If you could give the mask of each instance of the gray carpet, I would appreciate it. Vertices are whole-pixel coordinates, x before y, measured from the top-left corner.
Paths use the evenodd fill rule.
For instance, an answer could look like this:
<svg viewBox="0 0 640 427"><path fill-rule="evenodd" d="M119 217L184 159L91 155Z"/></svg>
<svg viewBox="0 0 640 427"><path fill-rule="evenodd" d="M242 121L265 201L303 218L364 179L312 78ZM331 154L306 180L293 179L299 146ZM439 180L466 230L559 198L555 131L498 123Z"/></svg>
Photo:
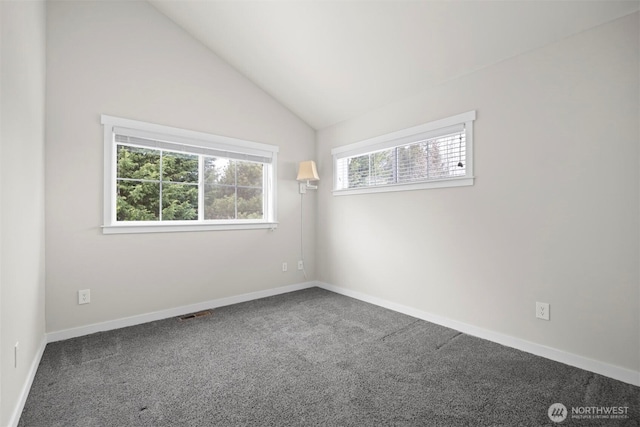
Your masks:
<svg viewBox="0 0 640 427"><path fill-rule="evenodd" d="M640 425L640 388L479 339L433 324L317 288L296 292L216 309L212 316L179 322L175 318L48 344L18 426L28 427L155 426L437 426ZM551 422L546 411L556 401L570 407L629 407L627 419L576 420L570 416L559 425Z"/></svg>

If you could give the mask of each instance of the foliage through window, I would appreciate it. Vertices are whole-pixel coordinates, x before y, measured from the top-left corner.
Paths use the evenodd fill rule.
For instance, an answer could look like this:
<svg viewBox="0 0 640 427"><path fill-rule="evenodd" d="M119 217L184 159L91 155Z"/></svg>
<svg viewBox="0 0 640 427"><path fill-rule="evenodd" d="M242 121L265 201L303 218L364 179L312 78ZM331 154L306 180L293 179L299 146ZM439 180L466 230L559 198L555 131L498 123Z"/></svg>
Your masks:
<svg viewBox="0 0 640 427"><path fill-rule="evenodd" d="M274 172L277 147L261 144L147 124L103 116L105 127L105 153L110 159L105 160L105 169L114 172L105 177L105 229L116 232L108 227L143 225L154 229L137 229L132 232L153 231L176 231L176 225L196 226L231 228L254 228L261 223L272 226L275 221L274 186ZM137 129L114 126L124 120L126 126L138 125ZM160 230L157 226L174 226L168 230ZM163 135L157 134L157 130L164 131Z"/></svg>
<svg viewBox="0 0 640 427"><path fill-rule="evenodd" d="M204 196L205 210L204 215L206 219L263 219L263 165L261 164L224 159L205 158Z"/></svg>
<svg viewBox="0 0 640 427"><path fill-rule="evenodd" d="M473 112L430 123L335 149L332 152L334 159L334 194L350 194L360 192L391 191L449 186L472 185L471 128L476 113Z"/></svg>
<svg viewBox="0 0 640 427"><path fill-rule="evenodd" d="M345 188L357 188L393 184L409 183L454 177L464 176L466 160L464 131L456 133L362 155L339 159L338 166L340 173L339 184Z"/></svg>

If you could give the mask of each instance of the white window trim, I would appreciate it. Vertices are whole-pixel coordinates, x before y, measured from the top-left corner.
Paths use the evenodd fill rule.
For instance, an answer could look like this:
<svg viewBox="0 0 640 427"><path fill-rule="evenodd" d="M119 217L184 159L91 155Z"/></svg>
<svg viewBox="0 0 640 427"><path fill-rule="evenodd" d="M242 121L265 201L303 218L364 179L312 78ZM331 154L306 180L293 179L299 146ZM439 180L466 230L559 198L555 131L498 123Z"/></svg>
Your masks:
<svg viewBox="0 0 640 427"><path fill-rule="evenodd" d="M104 127L104 180L103 234L116 234L228 230L271 229L277 228L277 154L279 150L277 146L166 126L110 116L102 114L101 123ZM116 196L117 156L114 138L114 128L126 128L134 134L151 138L169 138L174 142L207 149L227 150L255 155L267 155L271 157L271 180L265 176L265 187L269 193L264 209L266 218L262 220L241 220L181 221L144 221L116 222Z"/></svg>
<svg viewBox="0 0 640 427"><path fill-rule="evenodd" d="M464 186L474 185L473 164L473 122L476 118L476 110L431 122L346 145L334 148L331 152L333 159L333 195L336 196L396 191L402 191ZM338 175L337 161L342 158L355 156L375 151L382 150L410 143L414 140L434 137L445 134L450 130L460 126L464 126L466 142L466 159L465 176L412 183L403 183L337 190Z"/></svg>

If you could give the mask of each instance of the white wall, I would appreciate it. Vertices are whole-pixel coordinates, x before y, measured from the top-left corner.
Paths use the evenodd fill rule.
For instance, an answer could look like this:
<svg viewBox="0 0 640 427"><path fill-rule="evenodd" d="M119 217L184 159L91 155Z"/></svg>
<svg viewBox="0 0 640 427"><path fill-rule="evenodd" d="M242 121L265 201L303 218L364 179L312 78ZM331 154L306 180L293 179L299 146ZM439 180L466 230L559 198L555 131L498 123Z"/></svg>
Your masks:
<svg viewBox="0 0 640 427"><path fill-rule="evenodd" d="M52 1L47 6L47 136L46 163L47 331L55 331L306 281L295 266L300 250L300 200L295 179L297 162L313 156L315 131L230 67L146 2L80 2ZM280 147L278 162L278 214L280 225L277 230L222 231L133 235L102 235L101 230L103 195L103 147L100 114L104 114L276 145ZM305 199L306 225L305 235L308 273L313 278L315 202L312 197ZM77 290L91 288L91 304L77 305ZM286 274L281 271L282 260L291 266Z"/></svg>
<svg viewBox="0 0 640 427"><path fill-rule="evenodd" d="M0 2L1 63L0 76L0 153L0 340L0 425L7 426L16 421L29 385L30 373L34 362L38 362L44 341L44 170L45 78L45 3L39 2ZM14 345L19 342L16 368L14 364Z"/></svg>
<svg viewBox="0 0 640 427"><path fill-rule="evenodd" d="M334 197L326 186L321 186L318 201L317 277L321 281L482 328L631 370L640 371L639 184L639 16L635 14L454 80L413 97L318 132L318 155L322 182L331 182L331 148L475 109L477 113L474 136L476 184L472 187ZM551 322L536 320L534 314L536 300L551 304Z"/></svg>

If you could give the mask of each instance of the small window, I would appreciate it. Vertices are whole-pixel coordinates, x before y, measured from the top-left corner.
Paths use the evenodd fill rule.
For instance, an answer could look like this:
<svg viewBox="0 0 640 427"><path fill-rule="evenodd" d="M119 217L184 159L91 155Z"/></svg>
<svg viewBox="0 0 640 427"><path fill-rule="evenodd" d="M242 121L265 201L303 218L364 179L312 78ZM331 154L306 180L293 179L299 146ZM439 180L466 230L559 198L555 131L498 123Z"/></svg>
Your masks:
<svg viewBox="0 0 640 427"><path fill-rule="evenodd" d="M473 162L472 125L475 118L475 111L414 127L334 149L332 153L334 160L334 195L407 190L473 185Z"/></svg>
<svg viewBox="0 0 640 427"><path fill-rule="evenodd" d="M276 224L275 215L275 171L278 148L274 146L107 116L102 116L105 134L105 194L104 233L125 233L260 228L274 228Z"/></svg>

